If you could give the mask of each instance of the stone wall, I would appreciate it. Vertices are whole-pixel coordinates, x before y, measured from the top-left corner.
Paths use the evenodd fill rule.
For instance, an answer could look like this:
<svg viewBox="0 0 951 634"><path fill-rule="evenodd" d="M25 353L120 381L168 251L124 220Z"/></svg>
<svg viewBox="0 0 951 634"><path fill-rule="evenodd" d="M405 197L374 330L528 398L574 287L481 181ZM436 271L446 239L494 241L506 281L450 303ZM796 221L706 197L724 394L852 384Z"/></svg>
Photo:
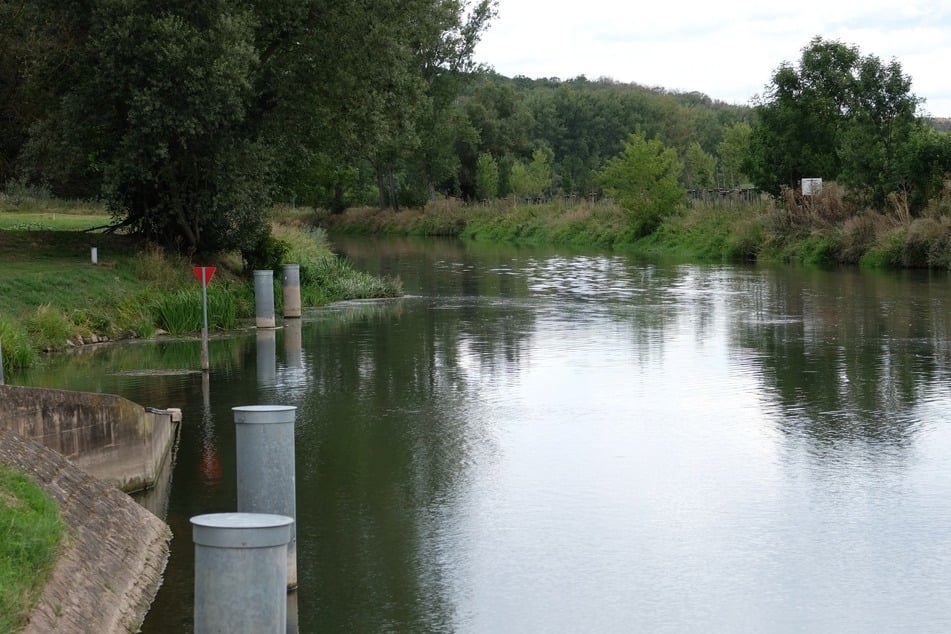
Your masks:
<svg viewBox="0 0 951 634"><path fill-rule="evenodd" d="M114 395L0 385L0 428L14 431L22 437L33 440L60 453L86 472L127 492L150 488L162 472L173 442L175 426L170 416L147 411L140 405Z"/></svg>
<svg viewBox="0 0 951 634"><path fill-rule="evenodd" d="M67 530L63 551L23 634L43 634L58 632L107 634L138 631L158 590L169 554L170 531L166 524L133 501L129 496L78 468L58 453L9 431L0 429L0 461L31 477L57 502Z"/></svg>

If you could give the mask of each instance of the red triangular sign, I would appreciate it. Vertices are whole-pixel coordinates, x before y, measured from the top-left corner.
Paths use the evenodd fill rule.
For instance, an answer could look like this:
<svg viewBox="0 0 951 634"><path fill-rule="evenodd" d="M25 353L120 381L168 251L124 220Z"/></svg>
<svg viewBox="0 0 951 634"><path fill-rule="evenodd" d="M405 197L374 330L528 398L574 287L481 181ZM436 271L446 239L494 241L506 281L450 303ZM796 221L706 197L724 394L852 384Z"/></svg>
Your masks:
<svg viewBox="0 0 951 634"><path fill-rule="evenodd" d="M210 282L215 272L216 267L197 267L193 267L193 271L197 279L205 286Z"/></svg>

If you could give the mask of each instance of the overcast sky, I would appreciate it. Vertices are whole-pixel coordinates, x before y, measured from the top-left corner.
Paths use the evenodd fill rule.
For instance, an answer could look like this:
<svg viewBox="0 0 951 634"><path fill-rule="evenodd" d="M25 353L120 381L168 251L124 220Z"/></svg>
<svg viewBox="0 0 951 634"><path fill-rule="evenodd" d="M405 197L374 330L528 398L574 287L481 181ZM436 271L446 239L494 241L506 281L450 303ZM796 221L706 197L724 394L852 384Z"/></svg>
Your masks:
<svg viewBox="0 0 951 634"><path fill-rule="evenodd" d="M506 76L553 77L568 79L584 74L588 79L605 78L680 91L698 91L723 102L745 105L768 84L774 70L784 61L796 64L812 38L817 35L858 47L863 55L874 55L886 62L897 58L904 72L912 78L912 93L927 100L922 109L933 116L951 117L951 2L931 0L801 0L789 3L765 3L760 0L729 0L722 2L599 0L499 0L498 17L491 23L476 51L476 59Z"/></svg>

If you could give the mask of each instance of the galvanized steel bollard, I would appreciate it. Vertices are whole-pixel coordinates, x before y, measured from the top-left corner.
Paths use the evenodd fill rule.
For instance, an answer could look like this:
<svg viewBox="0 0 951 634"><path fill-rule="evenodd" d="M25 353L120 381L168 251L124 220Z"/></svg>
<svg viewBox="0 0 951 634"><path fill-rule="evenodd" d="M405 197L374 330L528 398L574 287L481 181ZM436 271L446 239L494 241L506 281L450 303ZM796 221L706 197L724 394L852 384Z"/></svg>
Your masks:
<svg viewBox="0 0 951 634"><path fill-rule="evenodd" d="M296 519L296 487L294 429L296 406L257 405L233 407L236 433L237 508L238 512L279 514ZM287 588L297 588L296 538L296 528L292 527L287 550Z"/></svg>
<svg viewBox="0 0 951 634"><path fill-rule="evenodd" d="M274 290L273 285L273 271L269 270L255 270L253 273L254 277L256 326L259 328L275 328Z"/></svg>
<svg viewBox="0 0 951 634"><path fill-rule="evenodd" d="M293 519L282 515L246 513L219 513L191 517L195 547L194 628L195 634L209 634L213 632L226 632L233 634L285 633L287 626L286 575L287 571L286 547L292 534Z"/></svg>
<svg viewBox="0 0 951 634"><path fill-rule="evenodd" d="M283 267L283 316L286 318L297 318L301 317L300 278L298 264L285 264Z"/></svg>

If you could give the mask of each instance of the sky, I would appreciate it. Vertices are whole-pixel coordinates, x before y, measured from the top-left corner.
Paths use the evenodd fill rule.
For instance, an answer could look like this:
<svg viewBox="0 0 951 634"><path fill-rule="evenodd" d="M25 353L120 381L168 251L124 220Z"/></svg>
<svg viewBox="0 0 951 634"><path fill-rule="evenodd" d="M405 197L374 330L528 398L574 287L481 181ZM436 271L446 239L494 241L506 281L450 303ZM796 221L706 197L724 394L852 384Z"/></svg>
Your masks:
<svg viewBox="0 0 951 634"><path fill-rule="evenodd" d="M937 117L951 117L951 3L946 0L800 0L794 3L766 3L761 0L727 0L723 2L670 0L639 2L628 0L498 0L498 16L489 26L476 50L475 59L505 76L556 77L567 80L584 74L590 80L606 77L622 82L685 92L699 91L714 99L745 106L769 84L773 73L784 61L796 65L813 36L857 46L862 56L875 55L885 63L895 58L912 81L911 92L925 100L921 113Z"/></svg>

